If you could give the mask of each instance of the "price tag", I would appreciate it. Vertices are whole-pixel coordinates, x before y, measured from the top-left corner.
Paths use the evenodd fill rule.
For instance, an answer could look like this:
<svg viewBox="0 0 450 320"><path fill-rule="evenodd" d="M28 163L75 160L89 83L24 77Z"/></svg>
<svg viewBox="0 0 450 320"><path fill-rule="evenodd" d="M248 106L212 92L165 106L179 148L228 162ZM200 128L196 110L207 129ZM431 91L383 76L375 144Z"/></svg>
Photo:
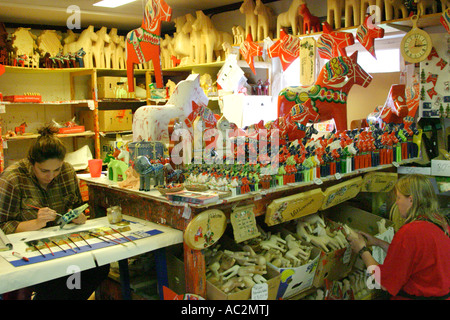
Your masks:
<svg viewBox="0 0 450 320"><path fill-rule="evenodd" d="M342 177L340 173L336 173L335 176L336 180L340 180Z"/></svg>
<svg viewBox="0 0 450 320"><path fill-rule="evenodd" d="M6 109L4 108L6 108L4 104L0 104L0 113L5 113L6 111Z"/></svg>
<svg viewBox="0 0 450 320"><path fill-rule="evenodd" d="M397 168L400 166L398 162L394 161L393 160L392 165Z"/></svg>
<svg viewBox="0 0 450 320"><path fill-rule="evenodd" d="M184 209L183 212L182 217L186 219L190 219L191 215L191 209L187 203L184 205Z"/></svg>
<svg viewBox="0 0 450 320"><path fill-rule="evenodd" d="M314 178L313 182L317 185L322 185L323 183L323 181L319 178Z"/></svg>
<svg viewBox="0 0 450 320"><path fill-rule="evenodd" d="M251 299L254 300L267 300L268 298L268 284L266 283L262 283L258 284L255 284L252 288L252 294Z"/></svg>

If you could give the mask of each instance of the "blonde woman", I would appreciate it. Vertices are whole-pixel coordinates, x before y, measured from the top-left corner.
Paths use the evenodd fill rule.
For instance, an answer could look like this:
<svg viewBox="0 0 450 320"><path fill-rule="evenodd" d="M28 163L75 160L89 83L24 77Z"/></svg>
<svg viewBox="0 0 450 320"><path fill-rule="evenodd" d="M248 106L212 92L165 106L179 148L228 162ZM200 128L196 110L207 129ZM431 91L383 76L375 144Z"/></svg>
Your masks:
<svg viewBox="0 0 450 320"><path fill-rule="evenodd" d="M441 299L450 300L450 228L446 219L440 212L436 195L433 186L426 176L413 174L401 177L395 185L396 201L400 215L405 219L405 223L398 231L390 244L360 231L357 237L348 237L353 250L359 253L366 266L378 274L374 278L379 280L381 287L392 295L392 299ZM382 265L377 264L367 247L374 245L379 246L387 251L387 255Z"/></svg>

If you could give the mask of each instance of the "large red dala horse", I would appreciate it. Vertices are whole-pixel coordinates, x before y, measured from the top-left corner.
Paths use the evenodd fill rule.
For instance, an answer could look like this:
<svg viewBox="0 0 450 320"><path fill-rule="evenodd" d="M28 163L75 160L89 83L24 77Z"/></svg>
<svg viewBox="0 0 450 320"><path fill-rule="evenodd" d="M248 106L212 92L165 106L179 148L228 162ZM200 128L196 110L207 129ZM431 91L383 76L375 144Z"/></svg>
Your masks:
<svg viewBox="0 0 450 320"><path fill-rule="evenodd" d="M345 56L341 56L333 58L324 65L314 85L310 86L287 87L280 92L278 98L278 117L290 116L292 121L296 122L297 127L305 128L307 122L319 122L334 119L337 131L342 131L347 129L347 103L348 93L354 84L366 87L370 84L372 77L362 69L362 68L357 62L357 50L349 57Z"/></svg>
<svg viewBox="0 0 450 320"><path fill-rule="evenodd" d="M161 24L162 21L170 21L172 13L171 7L163 0L148 0L145 7L143 21L141 27L130 31L127 35L127 42L126 46L127 54L127 67L128 89L129 92L134 92L134 81L133 72L134 64L141 64L152 60L155 75L156 85L159 89L163 87L161 64L160 58Z"/></svg>

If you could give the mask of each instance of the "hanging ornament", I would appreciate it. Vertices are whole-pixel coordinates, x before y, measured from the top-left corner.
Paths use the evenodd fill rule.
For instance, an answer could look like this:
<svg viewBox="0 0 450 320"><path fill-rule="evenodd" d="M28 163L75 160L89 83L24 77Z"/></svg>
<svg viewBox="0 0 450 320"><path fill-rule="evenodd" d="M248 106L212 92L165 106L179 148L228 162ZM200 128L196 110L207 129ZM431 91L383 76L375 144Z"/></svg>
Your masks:
<svg viewBox="0 0 450 320"><path fill-rule="evenodd" d="M254 66L254 57L257 56L262 56L262 49L257 43L253 42L252 35L249 33L247 36L246 40L241 44L240 48L240 52L249 66L253 72L255 75L256 73Z"/></svg>
<svg viewBox="0 0 450 320"><path fill-rule="evenodd" d="M372 17L367 14L363 23L363 24L358 27L356 35L357 40L361 43L366 50L375 58L376 58L374 43L375 43L375 39L384 37L384 29L374 25L372 23L368 24L368 20Z"/></svg>
<svg viewBox="0 0 450 320"><path fill-rule="evenodd" d="M323 34L319 38L317 44L318 48L319 56L324 59L331 59L334 57L343 56L347 56L346 47L354 44L354 38L352 33L344 32L339 32L333 31L330 25L325 21L323 24Z"/></svg>
<svg viewBox="0 0 450 320"><path fill-rule="evenodd" d="M273 58L274 57L279 57L280 59L283 71L285 71L294 60L299 57L300 51L300 39L288 34L282 29L280 32L280 39L272 45L269 49L269 57Z"/></svg>

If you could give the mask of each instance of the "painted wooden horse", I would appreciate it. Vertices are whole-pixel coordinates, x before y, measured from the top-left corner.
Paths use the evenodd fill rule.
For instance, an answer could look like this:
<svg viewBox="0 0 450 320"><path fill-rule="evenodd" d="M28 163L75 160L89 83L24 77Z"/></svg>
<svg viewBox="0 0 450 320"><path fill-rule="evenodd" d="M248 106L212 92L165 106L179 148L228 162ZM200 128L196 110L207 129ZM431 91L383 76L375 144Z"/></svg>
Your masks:
<svg viewBox="0 0 450 320"><path fill-rule="evenodd" d="M386 102L383 106L377 106L374 112L368 115L367 120L369 126L373 126L377 122L379 126L382 130L386 124L394 123L398 124L403 123L403 119L408 115L408 109L405 92L405 84L396 84L391 86Z"/></svg>
<svg viewBox="0 0 450 320"><path fill-rule="evenodd" d="M314 85L310 86L287 87L280 92L278 99L278 117L292 116L294 122L299 126L305 126L307 121L322 121L334 119L337 131L342 131L347 129L347 100L349 92L354 84L366 87L370 84L372 77L361 68L357 62L357 50L349 57L345 56L341 56L333 58L324 65ZM302 131L306 128L302 127Z"/></svg>
<svg viewBox="0 0 450 320"><path fill-rule="evenodd" d="M313 16L310 12L306 4L304 3L300 5L299 9L299 13L303 18L303 33L319 32L321 31L321 24L319 19L317 16Z"/></svg>
<svg viewBox="0 0 450 320"><path fill-rule="evenodd" d="M159 89L163 87L163 83L160 56L161 28L161 22L164 21L169 22L172 14L172 8L163 0L148 0L145 7L144 17L141 27L133 30L127 34L127 42L126 46L127 54L126 62L127 66L128 88L128 92L134 92L134 80L133 73L134 64L142 64L152 60L155 74L156 85Z"/></svg>
<svg viewBox="0 0 450 320"><path fill-rule="evenodd" d="M357 39L370 54L375 58L376 58L375 50L374 45L374 39L383 38L385 33L383 28L374 25L370 26L368 23L369 19L371 19L369 15L367 15L362 25L359 26L357 30L356 37Z"/></svg>
<svg viewBox="0 0 450 320"><path fill-rule="evenodd" d="M352 33L346 32L341 32L333 31L329 23L325 21L323 24L323 34L319 38L317 42L318 51L321 58L326 59L330 59L334 57L341 56L346 56L346 47L354 44L354 37Z"/></svg>

